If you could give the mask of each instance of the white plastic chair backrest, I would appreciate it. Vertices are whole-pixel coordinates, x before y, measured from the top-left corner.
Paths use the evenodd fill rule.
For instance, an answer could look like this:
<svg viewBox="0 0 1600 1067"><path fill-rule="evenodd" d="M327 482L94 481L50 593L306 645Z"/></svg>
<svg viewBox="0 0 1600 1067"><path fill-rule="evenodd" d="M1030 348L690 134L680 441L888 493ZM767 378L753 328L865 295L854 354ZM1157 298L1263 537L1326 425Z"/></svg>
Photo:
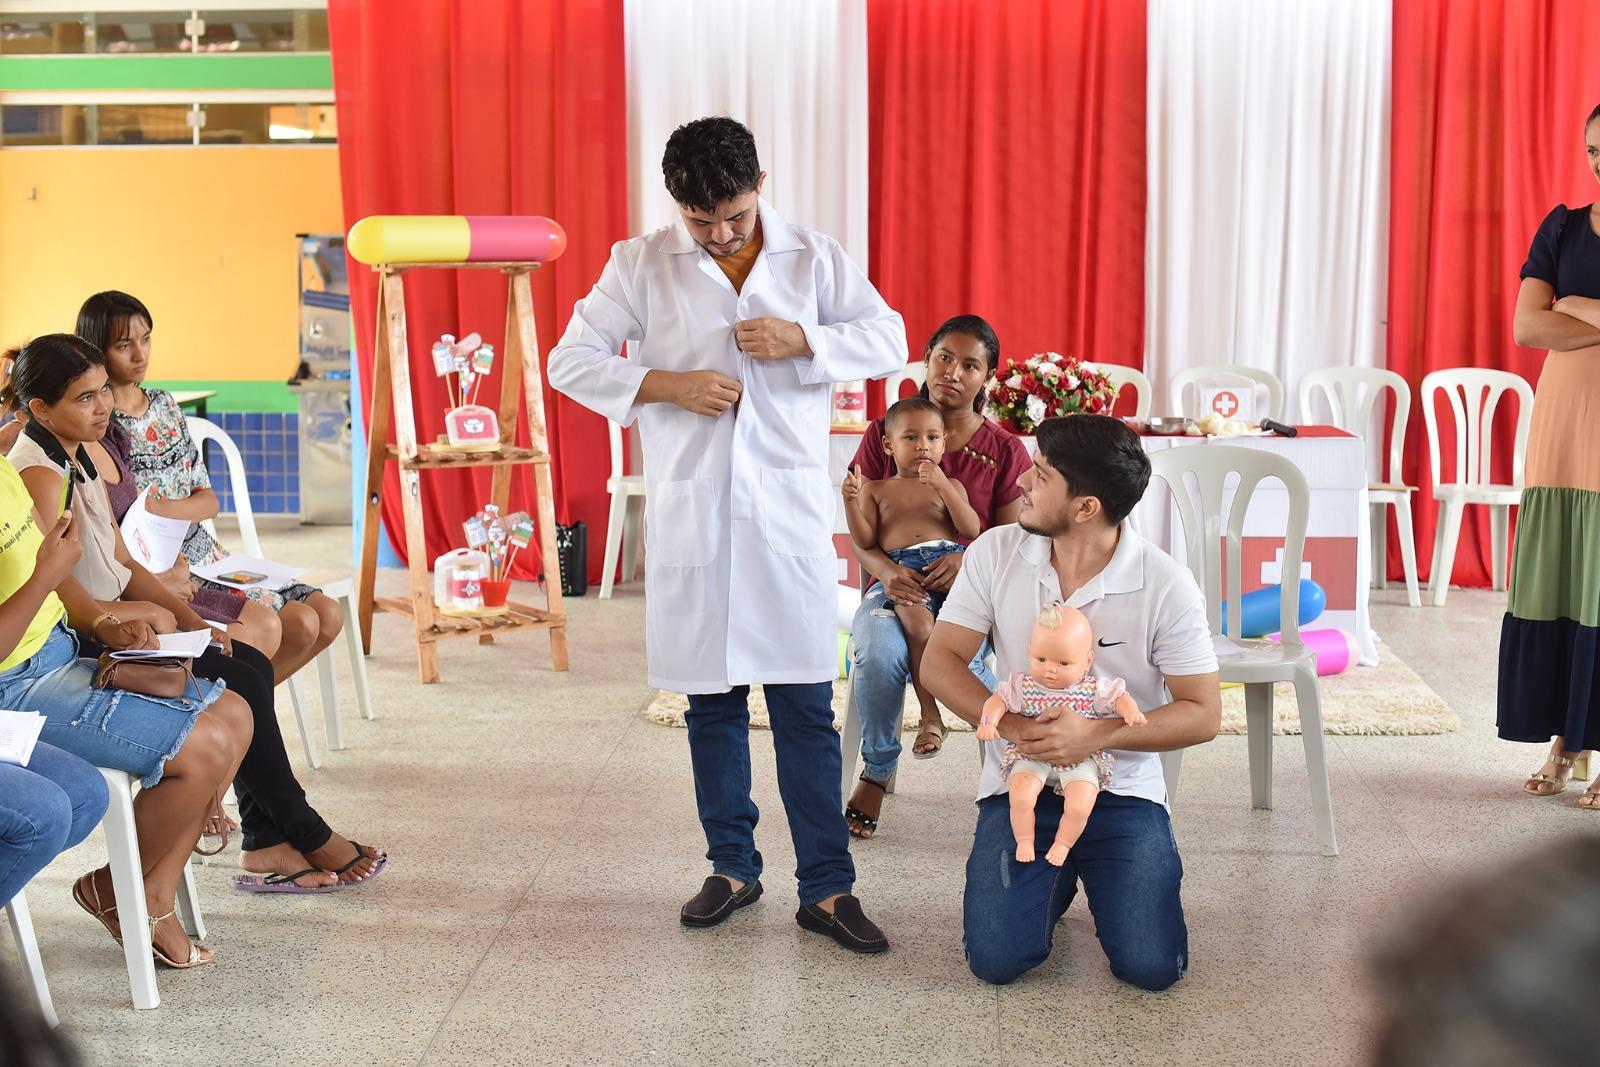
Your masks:
<svg viewBox="0 0 1600 1067"><path fill-rule="evenodd" d="M1113 408L1113 413L1119 415L1128 415L1140 419L1148 417L1153 401L1153 387L1148 377L1139 369L1129 366L1108 363L1094 362L1093 366L1107 375L1120 391L1124 385L1133 385L1135 396L1135 405L1132 413Z"/></svg>
<svg viewBox="0 0 1600 1067"><path fill-rule="evenodd" d="M1423 378L1420 396L1429 442L1430 468L1434 485L1441 484L1441 454L1439 444L1435 394L1442 391L1448 399L1455 426L1455 474L1454 485L1479 486L1492 485L1492 437L1495 412L1502 396L1510 391L1518 397L1511 486L1522 486L1524 461L1534 399L1533 387L1522 377L1511 372L1478 368L1458 368L1432 372Z"/></svg>
<svg viewBox="0 0 1600 1067"><path fill-rule="evenodd" d="M610 478L617 481L623 477L623 434L622 427L613 421L608 420L610 456Z"/></svg>
<svg viewBox="0 0 1600 1067"><path fill-rule="evenodd" d="M1314 397L1320 392L1329 408L1334 426L1367 439L1377 401L1387 389L1393 393L1393 423L1388 446L1388 476L1398 482L1401 477L1401 457L1411 406L1410 389L1404 378L1392 371L1378 368L1348 367L1330 367L1310 371L1300 381L1298 399L1300 417L1303 422L1311 422ZM1377 480L1383 480L1384 472L1379 471Z"/></svg>
<svg viewBox="0 0 1600 1067"><path fill-rule="evenodd" d="M1174 373L1169 384L1169 402L1172 408L1171 415L1184 415L1184 391L1191 384L1197 385L1209 379L1227 375L1231 375L1248 379L1264 387L1268 395L1268 410L1265 416L1280 421L1283 417L1284 390L1282 383L1273 372L1257 368L1230 364L1214 364L1188 367Z"/></svg>
<svg viewBox="0 0 1600 1067"><path fill-rule="evenodd" d="M908 363L900 370L894 372L884 379L885 406L893 404L902 398L901 394L903 384L909 382L914 387L910 395L915 395L926 382L926 363L921 361Z"/></svg>
<svg viewBox="0 0 1600 1067"><path fill-rule="evenodd" d="M1249 447L1215 444L1177 445L1152 454L1152 477L1164 480L1172 493L1183 525L1188 567L1206 596L1208 620L1213 633L1221 633L1221 604L1225 597L1230 606L1226 636L1239 640L1242 631L1243 529L1251 499L1262 481L1274 478L1283 484L1289 501L1280 582L1280 618L1284 642L1298 643L1299 578L1302 564L1310 501L1308 480L1292 461L1279 454ZM1222 514L1229 476L1237 474L1238 480L1226 520ZM1226 586L1223 590L1224 537L1226 542Z"/></svg>
<svg viewBox="0 0 1600 1067"><path fill-rule="evenodd" d="M187 427L202 461L206 461L204 442L213 442L220 448L227 466L227 471L244 554L262 559L262 552L253 517L244 462L238 446L220 427L208 420L193 416L186 416ZM215 536L215 527L207 519L206 528ZM216 470L208 462L208 468L214 479Z"/></svg>

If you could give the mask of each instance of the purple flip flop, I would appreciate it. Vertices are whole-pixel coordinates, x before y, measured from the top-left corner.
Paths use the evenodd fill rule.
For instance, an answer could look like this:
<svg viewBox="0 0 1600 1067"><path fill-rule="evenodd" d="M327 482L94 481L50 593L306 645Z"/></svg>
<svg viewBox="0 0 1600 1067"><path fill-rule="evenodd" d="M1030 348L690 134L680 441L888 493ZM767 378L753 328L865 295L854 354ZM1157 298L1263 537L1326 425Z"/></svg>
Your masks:
<svg viewBox="0 0 1600 1067"><path fill-rule="evenodd" d="M333 885L304 887L297 885L295 880L308 874L323 873L319 868L311 867L291 875L235 875L232 879L233 887L237 890L250 893L323 894L341 891L346 883L337 880Z"/></svg>
<svg viewBox="0 0 1600 1067"><path fill-rule="evenodd" d="M387 854L376 857L374 869L370 874L362 878L353 880L341 880L338 884L342 887L352 887L364 884L376 878L385 869L387 862ZM350 843L356 848L356 856L344 865L330 872L338 876L350 870L356 865L364 860L372 858L366 855L364 846L352 840Z"/></svg>

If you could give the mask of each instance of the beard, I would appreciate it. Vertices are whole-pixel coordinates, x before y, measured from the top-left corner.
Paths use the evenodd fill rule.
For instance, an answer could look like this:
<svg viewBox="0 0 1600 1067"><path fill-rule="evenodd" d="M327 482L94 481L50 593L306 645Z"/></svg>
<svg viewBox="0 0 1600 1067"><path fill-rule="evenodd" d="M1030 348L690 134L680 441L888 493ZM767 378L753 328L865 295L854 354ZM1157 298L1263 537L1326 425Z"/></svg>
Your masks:
<svg viewBox="0 0 1600 1067"><path fill-rule="evenodd" d="M1034 516L1032 521L1019 515L1018 523L1019 527L1029 534L1054 538L1064 533L1068 527L1067 522L1060 522L1052 523L1038 516Z"/></svg>

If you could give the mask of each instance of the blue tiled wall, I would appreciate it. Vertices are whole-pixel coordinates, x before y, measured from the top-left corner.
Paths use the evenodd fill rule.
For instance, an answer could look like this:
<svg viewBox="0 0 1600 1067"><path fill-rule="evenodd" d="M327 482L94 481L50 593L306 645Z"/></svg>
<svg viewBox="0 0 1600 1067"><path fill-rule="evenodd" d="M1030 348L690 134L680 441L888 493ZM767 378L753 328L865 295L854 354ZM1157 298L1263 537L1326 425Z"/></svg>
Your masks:
<svg viewBox="0 0 1600 1067"><path fill-rule="evenodd" d="M209 415L231 438L242 452L253 511L258 513L299 515L300 509L298 436L298 413L262 412L222 412ZM208 449L206 460L222 511L233 512L233 496L220 450Z"/></svg>

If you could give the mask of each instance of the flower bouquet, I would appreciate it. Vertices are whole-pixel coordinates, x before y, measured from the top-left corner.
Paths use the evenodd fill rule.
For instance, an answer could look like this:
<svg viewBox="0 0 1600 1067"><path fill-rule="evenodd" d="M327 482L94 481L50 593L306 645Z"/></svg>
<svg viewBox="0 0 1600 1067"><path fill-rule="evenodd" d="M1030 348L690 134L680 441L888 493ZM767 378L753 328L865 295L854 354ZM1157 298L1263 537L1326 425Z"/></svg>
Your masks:
<svg viewBox="0 0 1600 1067"><path fill-rule="evenodd" d="M1119 388L1092 364L1051 352L1035 355L1002 371L988 386L984 412L1012 433L1031 434L1040 422L1052 417L1076 413L1111 413Z"/></svg>

